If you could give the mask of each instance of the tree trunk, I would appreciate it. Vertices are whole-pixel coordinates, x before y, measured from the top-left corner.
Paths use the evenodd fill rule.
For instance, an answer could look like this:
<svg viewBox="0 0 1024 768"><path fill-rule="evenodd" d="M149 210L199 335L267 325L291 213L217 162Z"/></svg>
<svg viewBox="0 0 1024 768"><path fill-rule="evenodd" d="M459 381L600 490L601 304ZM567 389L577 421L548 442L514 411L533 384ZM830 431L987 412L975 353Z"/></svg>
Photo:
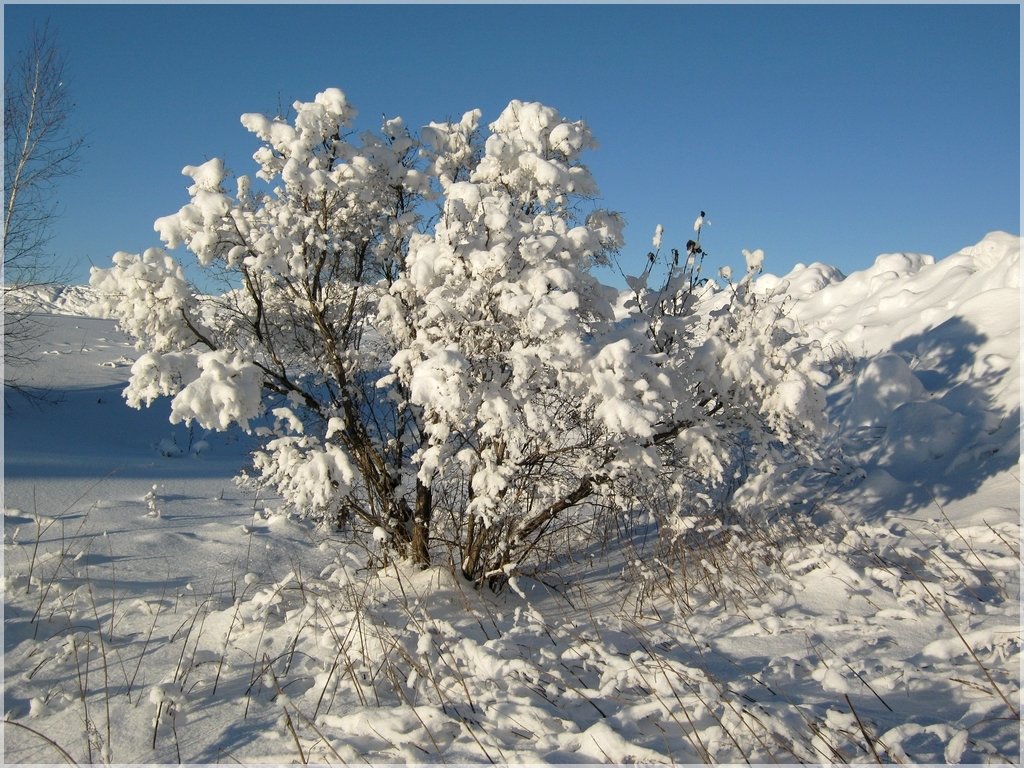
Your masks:
<svg viewBox="0 0 1024 768"><path fill-rule="evenodd" d="M429 534L432 509L432 494L430 486L417 479L415 504L412 525L412 534L410 548L413 562L424 567L430 565L429 542Z"/></svg>

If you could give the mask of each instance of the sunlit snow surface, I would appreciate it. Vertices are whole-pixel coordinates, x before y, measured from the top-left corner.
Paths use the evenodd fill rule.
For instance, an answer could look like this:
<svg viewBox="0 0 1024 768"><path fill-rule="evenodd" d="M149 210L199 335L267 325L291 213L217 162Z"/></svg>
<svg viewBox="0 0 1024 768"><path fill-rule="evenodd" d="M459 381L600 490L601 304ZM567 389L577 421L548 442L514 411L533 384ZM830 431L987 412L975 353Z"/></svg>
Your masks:
<svg viewBox="0 0 1024 768"><path fill-rule="evenodd" d="M1019 237L997 233L944 259L893 253L848 278L819 263L759 279L758 290L782 300L816 340L843 352L846 372L829 394L834 439L856 467L815 503L813 531L745 553L723 548L719 578L670 590L654 565L654 535L641 519L573 544L572 558L539 581L522 577L501 595L476 592L443 570L367 572L364 552L300 522L264 511L274 505L234 486L251 444L243 432L211 433L169 424L166 400L140 412L125 406L120 395L136 352L108 320L83 317L88 293L78 287L47 295L37 364L6 374L45 391L49 403L33 404L5 389L4 599L5 763L59 762L174 763L329 761L333 763L868 762L1019 762L1020 611L1019 350Z"/></svg>

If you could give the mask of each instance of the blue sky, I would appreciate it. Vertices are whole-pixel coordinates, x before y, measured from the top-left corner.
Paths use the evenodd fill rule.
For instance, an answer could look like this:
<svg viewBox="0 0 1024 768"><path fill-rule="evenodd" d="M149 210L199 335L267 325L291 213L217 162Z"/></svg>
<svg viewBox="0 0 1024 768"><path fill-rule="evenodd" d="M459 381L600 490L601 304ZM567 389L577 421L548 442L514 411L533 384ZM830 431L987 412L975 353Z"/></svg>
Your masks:
<svg viewBox="0 0 1024 768"><path fill-rule="evenodd" d="M67 58L67 78L75 100L74 126L87 140L78 176L62 184L52 247L71 267L71 282L86 282L90 265L107 266L115 250L138 252L159 243L151 223L187 202L181 167L220 156L235 173L252 173L256 141L238 122L243 112L270 113L336 85L360 111L359 127L375 128L384 112L418 126L480 107L489 122L510 99L542 101L590 125L601 147L588 156L606 207L623 212L629 227L621 261L628 272L641 270L656 224L665 225L665 246L685 244L701 208L713 224L702 237L714 265L743 266L741 248L764 248L767 271L782 275L798 262L825 261L848 273L868 266L882 252L916 251L942 258L998 229L1020 234L1020 8L1016 5L305 5L6 5L4 9L4 64L21 48L33 25L48 19Z"/></svg>

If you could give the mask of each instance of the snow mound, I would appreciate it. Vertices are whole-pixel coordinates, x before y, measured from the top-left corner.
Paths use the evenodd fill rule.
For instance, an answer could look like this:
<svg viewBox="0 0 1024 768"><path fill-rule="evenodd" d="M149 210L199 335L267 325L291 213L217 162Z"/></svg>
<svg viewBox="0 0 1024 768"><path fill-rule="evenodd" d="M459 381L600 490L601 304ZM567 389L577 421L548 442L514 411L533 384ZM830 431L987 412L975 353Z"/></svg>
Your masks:
<svg viewBox="0 0 1024 768"><path fill-rule="evenodd" d="M926 389L903 359L895 353L885 353L870 360L858 371L852 387L852 400L845 410L845 423L850 426L859 427L877 426L884 415L907 403L926 397Z"/></svg>
<svg viewBox="0 0 1024 768"><path fill-rule="evenodd" d="M882 254L871 267L844 277L837 271L816 264L809 267L799 266L783 279L788 283L793 315L807 326L816 327L825 340L844 344L855 354L875 354L912 335L922 333L954 317L963 317L967 320L984 320L990 315L1017 317L1020 282L1020 237L1003 232L993 232L975 245L937 261L931 256L909 253ZM766 293L776 288L780 279L765 275L756 285Z"/></svg>
<svg viewBox="0 0 1024 768"><path fill-rule="evenodd" d="M785 299L780 299L779 283L766 279L758 289L788 303L788 311L818 342L830 346L846 363L853 374L839 379L830 392L830 416L839 431L837 441L843 454L863 472L880 508L905 510L951 503L969 511L968 501L980 486L1002 476L1003 504L1012 505L1019 499L1019 485L1006 479L1019 462L1020 384L1020 237L996 231L975 244L940 260L920 254L881 254L870 268L841 279L817 265L797 268L783 280L789 284Z"/></svg>
<svg viewBox="0 0 1024 768"><path fill-rule="evenodd" d="M792 298L805 298L818 292L828 286L841 281L845 279L845 275L835 267L818 262L810 265L797 264L788 274L781 278L771 274L765 274L756 280L755 287L759 292L770 294L784 292Z"/></svg>

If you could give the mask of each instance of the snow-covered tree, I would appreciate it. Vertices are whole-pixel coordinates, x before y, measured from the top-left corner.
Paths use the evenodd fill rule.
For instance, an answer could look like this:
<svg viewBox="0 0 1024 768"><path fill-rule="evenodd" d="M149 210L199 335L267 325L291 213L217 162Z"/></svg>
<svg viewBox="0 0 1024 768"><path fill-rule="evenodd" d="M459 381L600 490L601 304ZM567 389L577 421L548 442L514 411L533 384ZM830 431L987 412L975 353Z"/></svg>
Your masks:
<svg viewBox="0 0 1024 768"><path fill-rule="evenodd" d="M356 113L340 90L329 88L309 103L296 103L294 124L256 114L242 115L242 124L259 138L256 179L240 175L233 195L226 188L226 171L220 159L183 169L192 180L189 204L154 224L167 247L187 246L203 266L228 273L234 288L219 296L200 296L185 282L181 266L159 248L140 255L116 253L112 269L95 271L91 282L107 295L106 307L147 351L135 364L126 397L132 405L149 404L158 396L173 396L171 421L196 421L208 428L223 429L234 423L258 431L265 441L253 458L257 477L273 486L288 503L305 514L341 522L353 516L393 532L400 550L412 541L414 505L406 481L414 474L406 446L414 437L418 421L400 392L376 387L392 351L373 328L379 302L404 269L409 239L419 221L415 206L429 191L428 178L415 168L416 144L399 119L386 121L379 134L365 133L353 142L347 135ZM260 416L270 416L269 425L253 426Z"/></svg>
<svg viewBox="0 0 1024 768"><path fill-rule="evenodd" d="M668 535L704 522L725 507L736 509L788 501L789 491L782 490L796 473L807 473L821 460L821 449L828 435L824 389L831 379L832 361L827 351L812 343L785 310L785 283L771 296L757 296L751 288L765 258L761 250L743 252L748 270L735 284L728 270L723 268L724 285L701 277L704 252L699 240L688 240L683 254L673 248L662 266L661 227L654 237L655 248L642 274L628 279L630 349L656 367L666 385L656 400L663 405L642 462L634 462L633 472L646 467L647 485L658 488L658 497L647 502ZM693 226L699 238L704 219L703 211Z"/></svg>
<svg viewBox="0 0 1024 768"><path fill-rule="evenodd" d="M295 107L294 122L244 114L242 124L259 138L256 180L241 175L229 192L226 170L219 159L183 169L192 180L189 204L154 224L166 247L186 246L209 271L228 275L231 287L220 296L199 295L166 251L115 255L113 267L92 273L105 307L144 349L124 395L136 407L169 395L172 419L221 430L237 424L263 438L253 457L252 479L271 486L291 508L382 544L386 551L425 564L442 547L465 575L478 581L500 579L527 561L571 510L599 502L629 508L656 482L679 505L696 479L709 484L724 479L723 451L741 435L770 469L771 444L795 445L820 427L822 378L814 354L778 316L766 324L744 281L723 291L699 285L687 263L671 265L663 286L652 290L649 271L632 283L632 301L624 305L592 272L622 246L620 217L592 206L598 188L581 158L595 144L587 126L541 104L513 101L484 132L479 111L411 133L400 119L385 120L379 131L352 136L354 111L341 91L332 88Z"/></svg>
<svg viewBox="0 0 1024 768"><path fill-rule="evenodd" d="M33 30L23 50L7 59L4 93L4 175L3 264L0 274L0 299L3 303L3 330L5 383L27 394L31 393L18 383L17 369L37 359L39 340L44 328L34 313L38 308L34 288L56 285L64 275L65 268L49 247L58 213L57 192L61 181L76 172L83 141L77 134L72 121L74 109L71 93L65 83L69 75L59 41L47 23Z"/></svg>

